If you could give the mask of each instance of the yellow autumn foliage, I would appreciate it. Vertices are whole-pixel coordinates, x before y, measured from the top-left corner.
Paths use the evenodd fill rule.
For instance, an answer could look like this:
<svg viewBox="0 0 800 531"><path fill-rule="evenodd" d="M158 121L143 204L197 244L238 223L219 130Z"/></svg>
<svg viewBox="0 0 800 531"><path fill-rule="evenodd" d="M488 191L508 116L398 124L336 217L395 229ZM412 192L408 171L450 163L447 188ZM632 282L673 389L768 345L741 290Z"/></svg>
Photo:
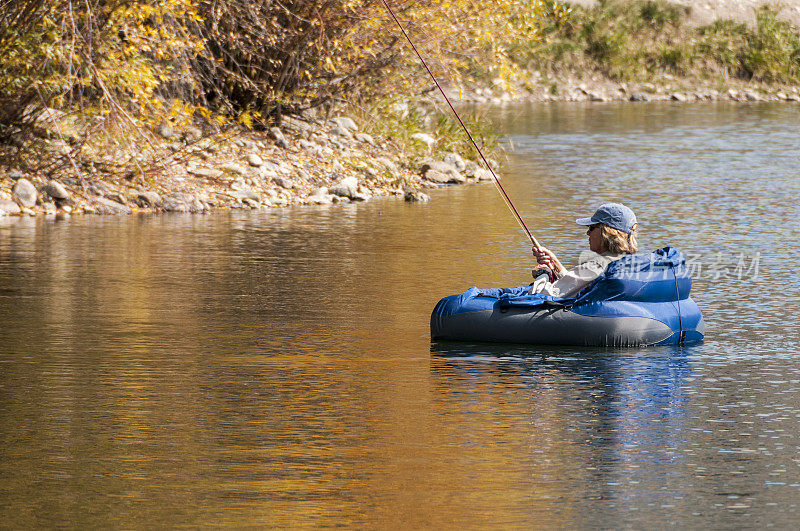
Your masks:
<svg viewBox="0 0 800 531"><path fill-rule="evenodd" d="M0 15L0 126L19 122L31 106L47 106L105 117L118 115L138 124L151 125L174 116L190 114L216 123L236 119L247 125L261 123L285 113L344 100L352 101L401 92L415 94L431 85L380 0L262 0L95 0L17 0L4 3ZM474 75L511 80L519 73L508 52L509 43L528 43L539 38L539 17L558 3L547 0L509 0L504 2L472 0L419 1L391 0L391 5L436 73L455 85Z"/></svg>

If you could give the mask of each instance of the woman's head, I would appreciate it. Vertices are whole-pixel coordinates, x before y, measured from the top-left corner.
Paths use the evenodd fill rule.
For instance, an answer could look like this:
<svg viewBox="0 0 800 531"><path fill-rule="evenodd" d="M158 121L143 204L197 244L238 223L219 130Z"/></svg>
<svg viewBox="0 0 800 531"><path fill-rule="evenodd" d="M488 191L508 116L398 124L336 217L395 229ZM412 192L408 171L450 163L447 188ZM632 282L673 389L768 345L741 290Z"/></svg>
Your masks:
<svg viewBox="0 0 800 531"><path fill-rule="evenodd" d="M618 254L626 253L632 254L637 252L636 232L637 228L637 222L636 217L632 210L622 204L614 203L608 203L600 206L591 217L576 220L578 224L590 226L586 233L589 237L589 245L591 250L598 253L607 252Z"/></svg>
<svg viewBox="0 0 800 531"><path fill-rule="evenodd" d="M637 252L638 248L638 244L636 238L637 225L633 224L630 234L603 224L599 224L597 231L599 233L600 245L600 250L591 249L597 253L608 252L618 254L633 254Z"/></svg>

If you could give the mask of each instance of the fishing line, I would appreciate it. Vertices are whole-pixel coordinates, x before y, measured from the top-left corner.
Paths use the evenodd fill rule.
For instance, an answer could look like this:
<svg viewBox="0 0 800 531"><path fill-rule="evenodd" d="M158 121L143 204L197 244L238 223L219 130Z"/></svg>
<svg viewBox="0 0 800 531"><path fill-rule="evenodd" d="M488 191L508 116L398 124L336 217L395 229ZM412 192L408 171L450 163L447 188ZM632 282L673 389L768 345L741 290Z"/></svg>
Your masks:
<svg viewBox="0 0 800 531"><path fill-rule="evenodd" d="M454 114L491 174L506 204L514 214L515 218L527 235L534 247L539 248L540 246L538 242L531 233L527 226L500 182L500 181L478 145L434 75L412 41L386 0L381 0L396 23L417 56L427 71Z"/></svg>

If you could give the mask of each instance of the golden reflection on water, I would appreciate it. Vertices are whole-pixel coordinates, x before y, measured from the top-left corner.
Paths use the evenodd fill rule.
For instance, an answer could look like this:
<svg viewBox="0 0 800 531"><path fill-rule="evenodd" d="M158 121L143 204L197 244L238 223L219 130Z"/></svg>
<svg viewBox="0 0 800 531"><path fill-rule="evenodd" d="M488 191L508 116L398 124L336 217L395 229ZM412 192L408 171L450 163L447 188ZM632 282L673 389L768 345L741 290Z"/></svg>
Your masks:
<svg viewBox="0 0 800 531"><path fill-rule="evenodd" d="M792 389L795 367L791 360L772 367L768 357L732 366L724 357L743 339L752 353L774 354L742 320L770 330L787 328L779 307L763 308L760 321L731 301L739 285L699 280L694 288L715 334L704 345L688 351L572 351L502 346L431 346L428 333L429 314L438 298L473 286L496 287L527 284L532 261L528 244L491 185L436 191L429 205L408 205L395 199L342 207L218 213L204 216L74 217L66 221L0 219L0 421L1 425L0 518L9 527L54 526L87 527L259 526L282 527L612 527L622 521L639 528L669 522L691 526L763 521L719 509L713 473L726 490L759 499L767 467L749 453L766 430L792 430L783 417L756 417ZM715 190L689 179L666 189L649 172L673 176L674 167L659 168L656 158L628 179L612 177L621 168L637 168L646 137L691 151L691 130L667 134L687 120L667 106L652 116L621 110L608 126L610 108L543 111L535 117L554 131L516 140L531 153L508 162L505 184L535 234L570 263L586 245L584 231L571 223L589 205L626 192L645 223L643 249L675 242L682 247L735 248L753 238L780 252L792 252L791 236L766 234L753 222L747 235L717 236L731 204L699 212L683 198L688 188L697 203L710 202ZM711 412L727 396L760 422L733 437ZM758 201L793 220L794 212L770 192ZM786 352L796 351L798 333L786 329L778 340ZM768 463L791 461L787 445L772 447ZM776 498L785 507L797 493L790 477ZM514 135L526 130L519 113L503 118ZM701 236L693 242L682 224L699 218ZM795 190L797 183L778 176L763 186ZM752 190L713 173L736 196ZM718 125L724 129L743 117L721 113ZM604 141L611 168L591 149ZM771 265L772 274L793 279L786 265ZM748 473L741 480L724 475L739 465ZM773 386L775 395L748 390ZM703 371L709 359L724 366ZM709 379L721 375L731 379L724 385ZM747 482L762 485L747 495ZM590 139L580 130L602 132ZM772 134L781 131L773 117Z"/></svg>

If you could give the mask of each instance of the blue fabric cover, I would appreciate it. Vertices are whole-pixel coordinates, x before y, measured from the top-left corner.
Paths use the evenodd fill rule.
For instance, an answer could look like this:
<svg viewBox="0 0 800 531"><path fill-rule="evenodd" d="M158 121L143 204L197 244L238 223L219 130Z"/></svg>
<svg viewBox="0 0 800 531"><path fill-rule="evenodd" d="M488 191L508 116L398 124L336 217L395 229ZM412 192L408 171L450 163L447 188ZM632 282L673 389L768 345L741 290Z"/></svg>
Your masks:
<svg viewBox="0 0 800 531"><path fill-rule="evenodd" d="M562 306L580 315L603 317L629 316L655 319L664 323L676 332L675 343L682 330L686 335L686 341L692 339L692 332L701 320L701 313L689 296L692 283L682 252L672 247L668 246L653 252L628 255L609 264L604 274L596 279L573 298L559 298L541 294L528 294L529 286L495 289L470 288L462 294L446 297L439 302L434 310L434 315L443 316L490 309L533 308L551 306Z"/></svg>

